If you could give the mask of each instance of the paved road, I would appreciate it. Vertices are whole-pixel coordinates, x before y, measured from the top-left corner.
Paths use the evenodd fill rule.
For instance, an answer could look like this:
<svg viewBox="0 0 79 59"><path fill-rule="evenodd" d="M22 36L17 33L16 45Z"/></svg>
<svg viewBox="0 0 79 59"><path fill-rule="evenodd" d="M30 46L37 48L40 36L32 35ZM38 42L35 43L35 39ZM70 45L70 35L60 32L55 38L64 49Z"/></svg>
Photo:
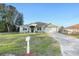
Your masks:
<svg viewBox="0 0 79 59"><path fill-rule="evenodd" d="M52 33L52 35L50 35L60 43L61 51L62 55L65 56L79 56L79 39L72 37L62 34L58 33Z"/></svg>

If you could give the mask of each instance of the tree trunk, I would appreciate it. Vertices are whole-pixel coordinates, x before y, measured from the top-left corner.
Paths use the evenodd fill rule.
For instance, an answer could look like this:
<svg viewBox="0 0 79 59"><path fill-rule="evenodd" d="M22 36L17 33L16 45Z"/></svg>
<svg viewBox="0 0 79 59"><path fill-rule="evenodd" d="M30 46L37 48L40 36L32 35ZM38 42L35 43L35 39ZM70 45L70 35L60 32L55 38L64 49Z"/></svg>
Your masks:
<svg viewBox="0 0 79 59"><path fill-rule="evenodd" d="M10 32L10 28L7 24L7 28L8 32Z"/></svg>

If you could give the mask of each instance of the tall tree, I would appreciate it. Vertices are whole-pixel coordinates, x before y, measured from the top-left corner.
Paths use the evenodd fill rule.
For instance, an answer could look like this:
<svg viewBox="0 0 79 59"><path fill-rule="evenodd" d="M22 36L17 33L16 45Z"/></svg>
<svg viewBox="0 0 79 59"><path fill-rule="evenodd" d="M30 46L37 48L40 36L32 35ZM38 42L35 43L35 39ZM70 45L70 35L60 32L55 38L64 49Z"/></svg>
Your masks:
<svg viewBox="0 0 79 59"><path fill-rule="evenodd" d="M3 21L1 19L0 22L0 32L2 32L6 31L6 29Z"/></svg>
<svg viewBox="0 0 79 59"><path fill-rule="evenodd" d="M10 5L9 6L8 5L6 9L7 11L4 16L5 20L4 18L5 22L8 32L12 31L13 23L14 20L12 18L14 13L16 9L16 8Z"/></svg>
<svg viewBox="0 0 79 59"><path fill-rule="evenodd" d="M0 12L1 10L0 15L0 19L2 19L4 24L4 28L5 26L8 32L16 31L17 29L16 30L17 26L18 26L18 27L23 24L23 15L17 11L17 9L13 6L9 5L7 6L4 4L0 4Z"/></svg>
<svg viewBox="0 0 79 59"><path fill-rule="evenodd" d="M23 25L23 15L20 13L19 12L15 21L16 31L19 31L19 26Z"/></svg>

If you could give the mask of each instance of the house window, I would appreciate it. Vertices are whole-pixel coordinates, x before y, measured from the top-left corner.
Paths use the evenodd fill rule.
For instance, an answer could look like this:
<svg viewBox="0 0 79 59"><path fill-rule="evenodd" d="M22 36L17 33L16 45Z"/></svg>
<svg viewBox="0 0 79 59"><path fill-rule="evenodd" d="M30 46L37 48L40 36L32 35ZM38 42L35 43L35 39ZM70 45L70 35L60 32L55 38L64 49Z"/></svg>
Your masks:
<svg viewBox="0 0 79 59"><path fill-rule="evenodd" d="M41 30L41 27L38 29Z"/></svg>
<svg viewBox="0 0 79 59"><path fill-rule="evenodd" d="M41 30L41 27L40 27L38 28L37 29L37 30Z"/></svg>
<svg viewBox="0 0 79 59"><path fill-rule="evenodd" d="M39 30L39 28L36 29Z"/></svg>
<svg viewBox="0 0 79 59"><path fill-rule="evenodd" d="M23 30L27 30L27 28L23 28Z"/></svg>

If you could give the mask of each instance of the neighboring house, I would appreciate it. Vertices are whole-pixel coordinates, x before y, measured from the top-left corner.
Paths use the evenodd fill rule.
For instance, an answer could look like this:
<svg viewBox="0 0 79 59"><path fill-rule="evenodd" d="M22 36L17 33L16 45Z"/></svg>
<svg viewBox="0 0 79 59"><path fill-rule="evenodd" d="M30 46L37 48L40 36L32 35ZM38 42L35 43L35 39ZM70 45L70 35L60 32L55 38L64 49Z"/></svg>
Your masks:
<svg viewBox="0 0 79 59"><path fill-rule="evenodd" d="M50 24L39 22L35 22L37 23L33 23L26 25L20 26L20 32L33 33L43 33L46 32L44 33L54 32L58 32L59 27L50 23Z"/></svg>
<svg viewBox="0 0 79 59"><path fill-rule="evenodd" d="M70 26L63 29L67 31L67 34L79 34L79 24L75 24L75 25Z"/></svg>

